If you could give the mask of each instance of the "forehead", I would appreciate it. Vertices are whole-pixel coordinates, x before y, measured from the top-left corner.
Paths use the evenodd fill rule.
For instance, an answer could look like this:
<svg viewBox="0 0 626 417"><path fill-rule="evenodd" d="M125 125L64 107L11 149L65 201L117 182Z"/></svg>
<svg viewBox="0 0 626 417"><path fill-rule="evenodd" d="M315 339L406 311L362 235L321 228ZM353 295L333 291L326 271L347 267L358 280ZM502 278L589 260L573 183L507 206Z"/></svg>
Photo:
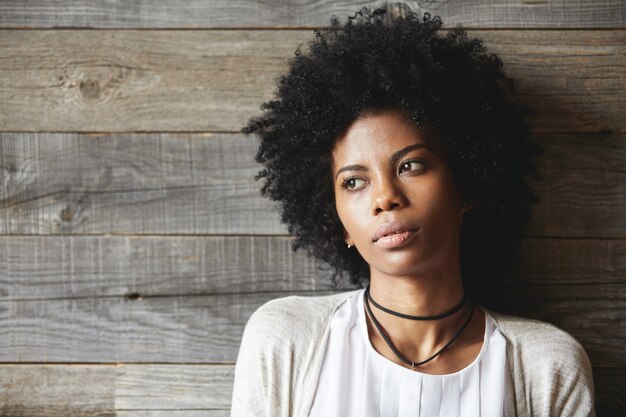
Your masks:
<svg viewBox="0 0 626 417"><path fill-rule="evenodd" d="M379 157L385 157L407 146L419 143L423 143L429 146L434 153L439 153L439 144L426 129L418 127L408 115L397 110L382 110L375 113L366 115L355 120L336 141L332 152L333 166L359 159L366 159Z"/></svg>

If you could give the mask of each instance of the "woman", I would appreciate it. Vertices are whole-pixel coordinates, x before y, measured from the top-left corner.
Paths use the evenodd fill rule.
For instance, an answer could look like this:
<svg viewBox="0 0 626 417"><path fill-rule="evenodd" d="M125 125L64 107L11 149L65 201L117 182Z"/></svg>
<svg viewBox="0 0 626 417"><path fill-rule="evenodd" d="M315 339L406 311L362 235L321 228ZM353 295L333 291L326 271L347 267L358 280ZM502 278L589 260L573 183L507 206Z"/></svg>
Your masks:
<svg viewBox="0 0 626 417"><path fill-rule="evenodd" d="M236 366L231 416L245 416L594 416L591 364L580 344L566 333L546 323L498 314L475 304L510 266L537 198L526 181L537 173L533 158L542 149L531 141L523 109L507 100L512 87L501 70L502 62L459 28L440 36L441 21L428 15L391 19L382 12L364 9L342 26L335 18L327 31L317 33L305 54L298 49L286 75L280 78L277 99L263 105L266 113L242 130L262 138L256 160L265 166L256 179L265 178L262 193L282 203L282 218L295 238L294 249L303 248L332 267L335 284L345 275L359 290L318 297L287 297L270 301L254 312L245 329Z"/></svg>

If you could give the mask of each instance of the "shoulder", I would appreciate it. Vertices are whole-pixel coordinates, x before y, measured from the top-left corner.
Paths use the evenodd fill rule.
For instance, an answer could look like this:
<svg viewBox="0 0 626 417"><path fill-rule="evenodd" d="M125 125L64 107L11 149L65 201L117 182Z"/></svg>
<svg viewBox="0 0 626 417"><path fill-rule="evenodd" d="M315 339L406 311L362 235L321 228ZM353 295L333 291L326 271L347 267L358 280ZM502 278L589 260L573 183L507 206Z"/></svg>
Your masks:
<svg viewBox="0 0 626 417"><path fill-rule="evenodd" d="M249 336L262 337L266 342L271 339L285 341L303 335L322 332L336 308L358 290L319 296L302 296L292 295L271 300L258 307L249 318L244 331L244 337Z"/></svg>
<svg viewBox="0 0 626 417"><path fill-rule="evenodd" d="M585 416L593 416L593 381L591 364L583 347L572 335L550 323L487 311L486 312L494 321L496 327L507 341L507 360L519 397L530 398L534 414Z"/></svg>
<svg viewBox="0 0 626 417"><path fill-rule="evenodd" d="M329 319L342 301L347 299L356 291L352 291L322 296L288 296L271 300L263 304L252 313L244 329L236 364L233 388L231 415L235 416L246 415L253 416L270 414L274 415L276 411L285 410L286 415L296 415L294 396L311 385L311 379L317 374L312 370L315 365L320 363L324 350L319 348L323 341Z"/></svg>
<svg viewBox="0 0 626 417"><path fill-rule="evenodd" d="M565 331L552 324L546 322L487 311L494 320L496 326L517 353L532 360L536 366L538 360L557 366L569 362L576 362L587 358L584 348L575 338Z"/></svg>
<svg viewBox="0 0 626 417"><path fill-rule="evenodd" d="M304 312L311 313L331 309L358 291L358 290L334 293L326 295L310 296L292 295L284 297L273 299L260 306L253 314L278 314L293 313L298 314L297 310L304 309ZM300 307L296 309L293 307Z"/></svg>

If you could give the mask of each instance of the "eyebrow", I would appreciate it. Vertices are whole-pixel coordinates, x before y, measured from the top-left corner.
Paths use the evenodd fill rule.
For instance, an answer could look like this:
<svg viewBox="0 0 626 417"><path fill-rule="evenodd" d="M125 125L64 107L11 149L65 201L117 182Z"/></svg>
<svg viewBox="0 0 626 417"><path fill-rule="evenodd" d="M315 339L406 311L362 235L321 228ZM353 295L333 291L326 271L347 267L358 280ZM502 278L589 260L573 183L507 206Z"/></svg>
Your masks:
<svg viewBox="0 0 626 417"><path fill-rule="evenodd" d="M395 152L389 159L390 163L394 165L404 156L410 152L415 149L424 148L432 152L430 147L424 143L419 143L410 145L400 150ZM341 172L348 171L361 171L366 172L369 170L365 166L358 164L354 164L345 166L339 169L336 174L335 178L336 180Z"/></svg>

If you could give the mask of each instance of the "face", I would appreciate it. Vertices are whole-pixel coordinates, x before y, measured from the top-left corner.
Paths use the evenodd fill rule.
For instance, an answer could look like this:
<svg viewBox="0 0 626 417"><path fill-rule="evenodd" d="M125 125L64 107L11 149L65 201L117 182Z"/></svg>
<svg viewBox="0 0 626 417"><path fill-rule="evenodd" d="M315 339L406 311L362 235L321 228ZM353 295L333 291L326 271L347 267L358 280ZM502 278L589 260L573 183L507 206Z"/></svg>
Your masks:
<svg viewBox="0 0 626 417"><path fill-rule="evenodd" d="M398 111L386 110L356 120L336 142L332 154L332 172L337 213L344 227L346 242L354 245L370 267L372 275L381 274L400 276L408 276L426 273L435 268L445 268L451 262L458 262L458 250L460 231L463 214L470 206L462 207L462 197L457 188L454 176L440 144L415 125L409 118Z"/></svg>

